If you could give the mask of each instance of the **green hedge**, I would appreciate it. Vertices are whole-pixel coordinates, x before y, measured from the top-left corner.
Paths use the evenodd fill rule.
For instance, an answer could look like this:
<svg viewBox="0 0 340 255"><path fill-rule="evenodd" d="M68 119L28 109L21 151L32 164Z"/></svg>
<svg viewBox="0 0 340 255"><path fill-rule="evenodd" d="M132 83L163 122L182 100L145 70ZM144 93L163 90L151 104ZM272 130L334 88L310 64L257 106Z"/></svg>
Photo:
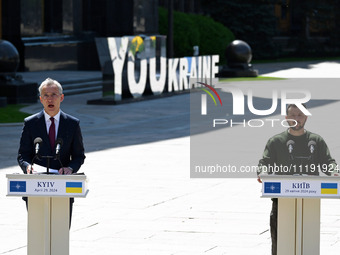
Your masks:
<svg viewBox="0 0 340 255"><path fill-rule="evenodd" d="M220 23L215 21L211 18L205 16L193 14L188 14L175 11L173 15L174 25L174 57L193 56L193 46L199 45L199 55L220 55L220 64L225 63L225 50L229 43L235 39L234 35L230 30ZM168 14L165 8L159 7L159 30L160 34L167 35L168 23Z"/></svg>

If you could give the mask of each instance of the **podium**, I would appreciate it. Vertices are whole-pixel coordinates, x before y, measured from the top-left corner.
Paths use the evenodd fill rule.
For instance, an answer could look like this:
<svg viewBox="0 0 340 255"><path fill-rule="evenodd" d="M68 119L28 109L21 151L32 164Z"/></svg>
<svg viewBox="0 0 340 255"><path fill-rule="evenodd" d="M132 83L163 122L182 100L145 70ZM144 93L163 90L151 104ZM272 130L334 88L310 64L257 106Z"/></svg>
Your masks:
<svg viewBox="0 0 340 255"><path fill-rule="evenodd" d="M70 197L86 197L88 192L87 185L87 179L85 175L57 175L35 174L7 174L7 196L23 196L28 197L28 225L27 238L28 240L27 255L69 255L69 224L70 219L69 204Z"/></svg>
<svg viewBox="0 0 340 255"><path fill-rule="evenodd" d="M340 183L340 177L336 176L316 176L272 175L260 175L262 182L262 197L274 198L278 198L278 212L277 245L277 255L320 255L320 198L340 198L338 190Z"/></svg>

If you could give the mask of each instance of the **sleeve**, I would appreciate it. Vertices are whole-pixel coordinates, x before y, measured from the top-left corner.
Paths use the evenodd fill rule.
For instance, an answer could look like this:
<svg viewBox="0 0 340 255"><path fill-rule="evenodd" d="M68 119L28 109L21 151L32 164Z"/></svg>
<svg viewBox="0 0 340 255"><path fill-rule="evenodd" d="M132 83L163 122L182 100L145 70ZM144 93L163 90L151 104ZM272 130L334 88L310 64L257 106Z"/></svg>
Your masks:
<svg viewBox="0 0 340 255"><path fill-rule="evenodd" d="M84 162L85 158L83 140L82 135L79 123L79 121L78 120L74 135L74 138L72 143L71 156L70 154L71 160L68 167L71 167L73 169L73 173L75 173L79 170L81 166Z"/></svg>
<svg viewBox="0 0 340 255"><path fill-rule="evenodd" d="M29 125L25 121L24 124L20 140L20 142L17 159L18 163L22 170L26 175L26 170L28 165L30 165L34 155L32 139L29 130Z"/></svg>
<svg viewBox="0 0 340 255"><path fill-rule="evenodd" d="M320 170L327 175L331 175L339 172L338 170L338 166L335 160L336 159L333 159L331 155L328 147L325 141L321 138L317 145L318 147L318 156L319 160Z"/></svg>
<svg viewBox="0 0 340 255"><path fill-rule="evenodd" d="M271 139L269 139L265 147L263 154L262 159L259 160L257 175L270 173L270 166L274 166L273 165L275 161L275 148L273 145L273 140Z"/></svg>

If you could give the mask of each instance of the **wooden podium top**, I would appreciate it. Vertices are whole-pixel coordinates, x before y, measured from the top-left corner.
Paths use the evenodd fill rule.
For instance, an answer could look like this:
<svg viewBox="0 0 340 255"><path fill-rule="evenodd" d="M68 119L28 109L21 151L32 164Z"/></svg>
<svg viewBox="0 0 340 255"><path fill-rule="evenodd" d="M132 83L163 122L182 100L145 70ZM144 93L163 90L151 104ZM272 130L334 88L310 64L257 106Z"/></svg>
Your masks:
<svg viewBox="0 0 340 255"><path fill-rule="evenodd" d="M262 183L262 197L279 198L340 198L339 188L340 186L340 176L320 176L288 175L269 175L265 174L260 176Z"/></svg>
<svg viewBox="0 0 340 255"><path fill-rule="evenodd" d="M7 182L7 196L25 196L29 197L32 196L65 197L86 197L88 192L87 185L87 179L86 175L73 175L31 174L6 174Z"/></svg>

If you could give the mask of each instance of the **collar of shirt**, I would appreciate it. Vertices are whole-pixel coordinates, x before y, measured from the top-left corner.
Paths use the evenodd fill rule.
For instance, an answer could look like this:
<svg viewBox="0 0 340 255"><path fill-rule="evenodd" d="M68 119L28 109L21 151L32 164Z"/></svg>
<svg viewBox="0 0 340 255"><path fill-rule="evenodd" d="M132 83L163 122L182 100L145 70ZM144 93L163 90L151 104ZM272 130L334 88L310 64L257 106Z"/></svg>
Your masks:
<svg viewBox="0 0 340 255"><path fill-rule="evenodd" d="M55 129L56 137L57 139L57 134L59 125L60 115L60 109L59 111L54 117ZM50 119L52 117L49 115L44 111L45 122L46 124L47 132L48 134L49 130L51 123L52 123Z"/></svg>

